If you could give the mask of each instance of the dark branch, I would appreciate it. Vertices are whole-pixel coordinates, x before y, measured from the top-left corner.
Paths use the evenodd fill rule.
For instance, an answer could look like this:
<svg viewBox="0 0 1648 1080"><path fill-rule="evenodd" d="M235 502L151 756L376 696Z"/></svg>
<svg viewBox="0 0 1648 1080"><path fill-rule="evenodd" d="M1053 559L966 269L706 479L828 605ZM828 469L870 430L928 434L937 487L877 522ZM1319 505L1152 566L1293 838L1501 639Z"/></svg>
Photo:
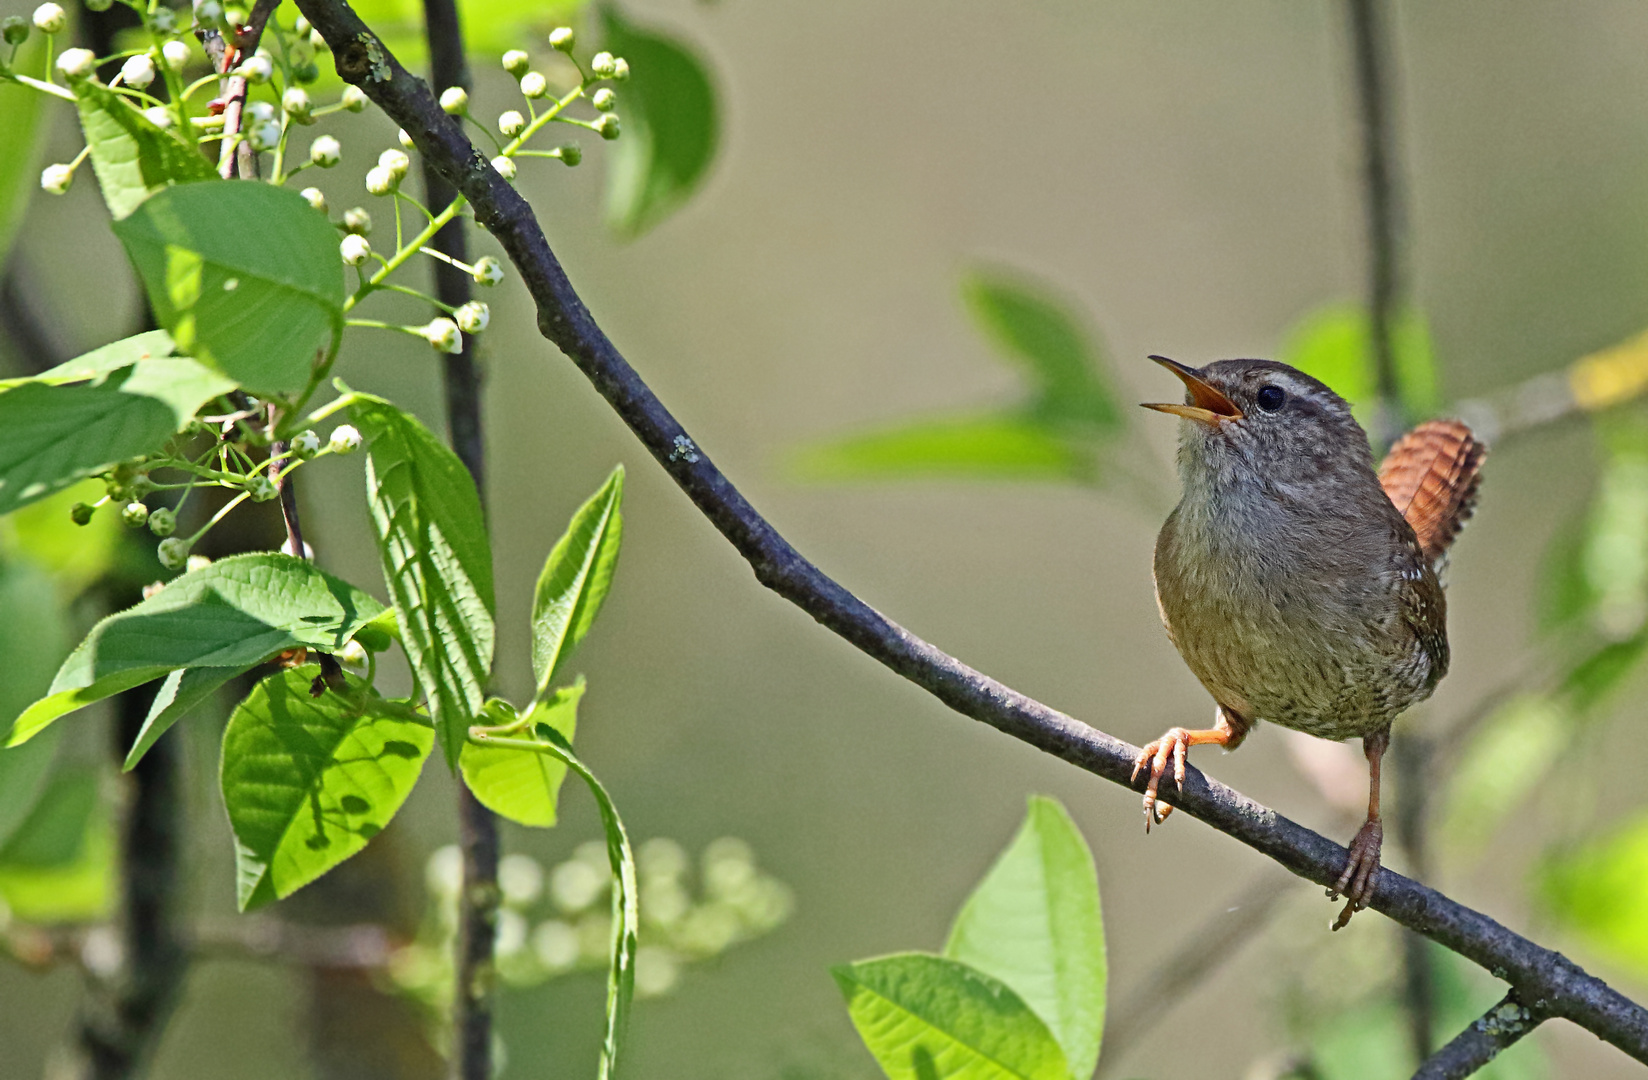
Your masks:
<svg viewBox="0 0 1648 1080"><path fill-rule="evenodd" d="M1512 990L1504 999L1475 1021L1439 1051L1422 1063L1412 1080L1461 1080L1479 1071L1502 1051L1533 1030L1547 1018L1547 1014L1524 1005L1518 990Z"/></svg>
<svg viewBox="0 0 1648 1080"><path fill-rule="evenodd" d="M440 108L426 85L403 68L342 0L298 0L299 7L330 43L341 77L360 87L411 136L427 161L471 202L478 221L499 240L536 301L540 331L574 361L681 489L751 565L758 580L883 665L927 690L951 708L1107 780L1142 793L1143 783L1129 780L1137 748L1052 709L968 667L885 618L808 562L747 502L660 402L590 316L551 250L528 204ZM1380 872L1372 908L1448 947L1520 988L1525 998L1591 1031L1648 1064L1648 1012L1562 956L1519 936L1488 917L1387 869ZM1296 875L1325 887L1337 880L1347 850L1191 768L1182 792L1172 799L1180 809L1271 858Z"/></svg>

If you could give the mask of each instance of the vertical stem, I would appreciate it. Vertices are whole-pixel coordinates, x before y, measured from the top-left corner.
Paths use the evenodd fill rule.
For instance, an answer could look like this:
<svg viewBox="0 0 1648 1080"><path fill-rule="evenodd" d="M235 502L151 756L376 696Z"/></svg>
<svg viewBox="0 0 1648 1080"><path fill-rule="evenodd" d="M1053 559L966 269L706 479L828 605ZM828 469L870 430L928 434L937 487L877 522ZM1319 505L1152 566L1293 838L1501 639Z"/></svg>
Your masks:
<svg viewBox="0 0 1648 1080"><path fill-rule="evenodd" d="M460 907L451 1075L458 1080L490 1080L492 1073L492 1002L495 928L499 899L497 873L501 847L496 817L478 802L467 787L459 786L460 847L463 855L463 884ZM484 450L480 373L475 361L473 335L465 335L462 352L445 357L445 390L449 436L454 450L470 473L484 498ZM470 80L464 54L461 22L454 0L425 0L426 33L431 57L431 81L436 95L452 86L468 87ZM471 300L472 280L466 272L443 261L435 262L435 294L443 303L457 307ZM436 234L430 246L459 262L468 263L464 219L455 217ZM456 193L425 160L424 174L428 206L448 205Z"/></svg>

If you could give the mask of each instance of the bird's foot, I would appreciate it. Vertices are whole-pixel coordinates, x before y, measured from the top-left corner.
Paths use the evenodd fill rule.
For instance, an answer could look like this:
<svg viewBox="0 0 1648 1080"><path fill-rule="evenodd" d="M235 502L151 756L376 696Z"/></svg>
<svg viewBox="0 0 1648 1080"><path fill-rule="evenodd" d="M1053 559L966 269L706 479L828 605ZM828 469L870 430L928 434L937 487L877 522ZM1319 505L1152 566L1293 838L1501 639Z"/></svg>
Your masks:
<svg viewBox="0 0 1648 1080"><path fill-rule="evenodd" d="M1331 928L1336 931L1346 926L1355 913L1367 907L1372 897L1379 868L1383 836L1382 823L1377 819L1370 819L1362 827L1349 846L1349 856L1344 870L1335 885L1327 891L1327 897L1336 900L1342 893L1348 901Z"/></svg>
<svg viewBox="0 0 1648 1080"><path fill-rule="evenodd" d="M1186 756L1189 746L1193 744L1190 731L1183 728L1174 728L1144 747L1135 759L1131 780L1136 780L1141 771L1149 769L1149 778L1143 797L1146 833L1150 831L1152 824L1161 824L1173 810L1172 806L1159 801L1158 793L1161 780L1171 760L1175 784L1182 791L1186 773Z"/></svg>

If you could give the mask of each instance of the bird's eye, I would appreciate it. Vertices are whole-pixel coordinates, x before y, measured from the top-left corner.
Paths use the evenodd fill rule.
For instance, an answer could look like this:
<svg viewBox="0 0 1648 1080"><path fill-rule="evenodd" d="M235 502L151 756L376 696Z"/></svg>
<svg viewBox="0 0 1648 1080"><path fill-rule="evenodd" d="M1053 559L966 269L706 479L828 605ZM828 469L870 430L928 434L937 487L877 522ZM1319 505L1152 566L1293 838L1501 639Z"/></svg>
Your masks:
<svg viewBox="0 0 1648 1080"><path fill-rule="evenodd" d="M1259 390L1256 397L1257 405L1266 412L1275 412L1281 408L1286 398L1285 392L1279 387L1272 385L1266 385Z"/></svg>

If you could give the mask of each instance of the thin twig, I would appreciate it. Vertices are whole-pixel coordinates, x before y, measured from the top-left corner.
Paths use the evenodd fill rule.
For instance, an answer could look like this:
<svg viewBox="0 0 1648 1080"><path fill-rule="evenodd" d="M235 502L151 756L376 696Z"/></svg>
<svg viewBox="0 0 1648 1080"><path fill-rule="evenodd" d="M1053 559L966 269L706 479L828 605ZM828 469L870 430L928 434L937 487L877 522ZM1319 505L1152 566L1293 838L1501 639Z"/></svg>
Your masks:
<svg viewBox="0 0 1648 1080"><path fill-rule="evenodd" d="M247 24L234 30L234 49L222 51L221 62L224 79L219 99L222 103L224 121L218 173L224 178L256 179L258 175L257 155L248 139L235 137L244 132L243 114L248 88L247 78L230 72L231 67L256 51L268 21L281 0L257 0L248 17Z"/></svg>
<svg viewBox="0 0 1648 1080"><path fill-rule="evenodd" d="M1527 1007L1515 989L1496 1005L1423 1063L1414 1075L1412 1080L1462 1080L1480 1070L1502 1051L1533 1030L1548 1017L1545 1012Z"/></svg>
<svg viewBox="0 0 1648 1080"><path fill-rule="evenodd" d="M478 221L498 239L537 305L539 329L575 363L685 494L751 565L758 581L891 670L925 689L954 710L1139 794L1146 779L1130 780L1136 747L1056 711L968 667L888 620L807 561L752 507L685 431L602 331L574 291L526 201L441 109L425 83L409 74L343 0L297 0L299 7L331 45L339 75L365 92L410 136L426 159L471 202ZM1534 1000L1648 1064L1648 1012L1566 958L1427 887L1385 868L1379 873L1371 907L1508 980ZM1346 849L1191 768L1172 802L1181 810L1276 861L1291 872L1324 887L1336 882L1348 856Z"/></svg>

